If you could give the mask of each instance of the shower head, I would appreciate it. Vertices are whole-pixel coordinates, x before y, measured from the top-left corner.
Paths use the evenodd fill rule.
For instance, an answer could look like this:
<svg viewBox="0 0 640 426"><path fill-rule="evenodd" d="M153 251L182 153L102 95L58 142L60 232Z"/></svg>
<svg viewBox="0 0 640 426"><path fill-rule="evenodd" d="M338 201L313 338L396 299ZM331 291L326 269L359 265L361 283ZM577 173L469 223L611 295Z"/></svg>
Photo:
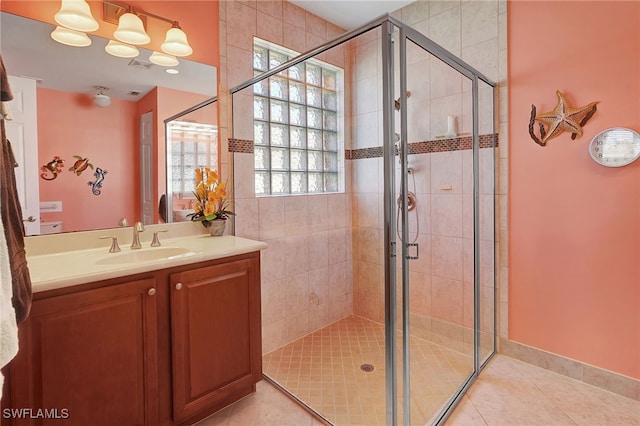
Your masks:
<svg viewBox="0 0 640 426"><path fill-rule="evenodd" d="M400 102L400 98L396 99L398 100L394 100L394 105L396 110L399 111L401 107ZM412 92L408 91L406 93L407 98L411 97L411 93Z"/></svg>

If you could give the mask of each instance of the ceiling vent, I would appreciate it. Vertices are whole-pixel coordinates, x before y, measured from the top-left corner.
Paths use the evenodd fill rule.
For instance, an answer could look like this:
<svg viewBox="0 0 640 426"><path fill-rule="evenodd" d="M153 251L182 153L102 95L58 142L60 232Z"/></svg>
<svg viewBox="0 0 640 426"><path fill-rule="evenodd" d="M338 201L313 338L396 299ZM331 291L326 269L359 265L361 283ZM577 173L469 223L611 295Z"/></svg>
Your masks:
<svg viewBox="0 0 640 426"><path fill-rule="evenodd" d="M131 91L129 91L128 94L129 96L133 96L136 97L141 95L141 92L133 90Z"/></svg>
<svg viewBox="0 0 640 426"><path fill-rule="evenodd" d="M139 60L136 59L132 59L129 63L128 65L135 68L143 69L147 70L151 69L154 65L152 63Z"/></svg>

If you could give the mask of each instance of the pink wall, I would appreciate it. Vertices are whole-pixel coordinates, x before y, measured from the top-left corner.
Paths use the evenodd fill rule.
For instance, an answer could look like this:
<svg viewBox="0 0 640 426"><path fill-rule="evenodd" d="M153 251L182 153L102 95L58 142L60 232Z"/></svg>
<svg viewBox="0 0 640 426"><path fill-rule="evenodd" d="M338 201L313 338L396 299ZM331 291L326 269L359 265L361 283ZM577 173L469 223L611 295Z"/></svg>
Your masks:
<svg viewBox="0 0 640 426"><path fill-rule="evenodd" d="M510 205L509 294L509 339L629 376L640 379L640 160L624 168L605 168L592 161L587 150L590 139L599 131L615 126L628 127L640 132L640 43L640 2L527 2L513 1L508 4L509 75ZM556 105L555 90L563 91L572 105L579 106L599 100L597 113L585 127L583 135L573 142L567 133L552 140L543 149L528 137L528 124L531 104L535 104L539 112L551 111Z"/></svg>
<svg viewBox="0 0 640 426"><path fill-rule="evenodd" d="M40 179L40 201L63 201L63 211L59 213L47 213L40 215L43 221L63 220L64 231L72 231L112 227L117 227L119 219L125 216L130 222L140 217L139 208L138 161L136 103L113 99L110 108L100 108L93 105L90 96L40 88L37 90L38 104L38 114L39 166L48 163L56 154L66 161L64 169L55 180L47 181ZM67 170L76 162L74 155L86 156L94 166L108 171L100 196L93 195L87 183L94 180L93 170L87 169L79 176Z"/></svg>

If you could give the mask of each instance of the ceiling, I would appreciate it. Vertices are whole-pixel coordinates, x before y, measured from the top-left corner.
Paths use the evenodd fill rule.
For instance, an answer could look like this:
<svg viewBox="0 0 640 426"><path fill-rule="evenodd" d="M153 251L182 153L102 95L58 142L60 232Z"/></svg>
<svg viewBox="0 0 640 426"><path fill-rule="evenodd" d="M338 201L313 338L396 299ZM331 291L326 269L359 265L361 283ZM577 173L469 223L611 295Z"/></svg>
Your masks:
<svg viewBox="0 0 640 426"><path fill-rule="evenodd" d="M330 22L331 22L347 30L354 29L380 16L397 10L415 1L416 0L311 0L289 0L290 2L311 12Z"/></svg>

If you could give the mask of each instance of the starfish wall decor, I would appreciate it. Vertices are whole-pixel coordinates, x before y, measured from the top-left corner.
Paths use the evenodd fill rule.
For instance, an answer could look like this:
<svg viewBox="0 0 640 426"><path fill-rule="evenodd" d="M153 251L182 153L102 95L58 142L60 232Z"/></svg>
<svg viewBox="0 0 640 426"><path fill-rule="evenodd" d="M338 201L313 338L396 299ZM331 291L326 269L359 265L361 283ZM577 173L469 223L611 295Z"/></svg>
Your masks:
<svg viewBox="0 0 640 426"><path fill-rule="evenodd" d="M572 133L571 138L573 141L578 136L582 136L582 128L593 115L596 111L596 101L582 107L571 107L568 103L564 96L560 91L556 91L558 98L558 103L552 111L536 115L536 108L533 104L529 126L529 133L534 142L544 147L548 141L566 131ZM536 136L534 127L535 121L539 121L540 137ZM547 128L542 124L546 124Z"/></svg>

